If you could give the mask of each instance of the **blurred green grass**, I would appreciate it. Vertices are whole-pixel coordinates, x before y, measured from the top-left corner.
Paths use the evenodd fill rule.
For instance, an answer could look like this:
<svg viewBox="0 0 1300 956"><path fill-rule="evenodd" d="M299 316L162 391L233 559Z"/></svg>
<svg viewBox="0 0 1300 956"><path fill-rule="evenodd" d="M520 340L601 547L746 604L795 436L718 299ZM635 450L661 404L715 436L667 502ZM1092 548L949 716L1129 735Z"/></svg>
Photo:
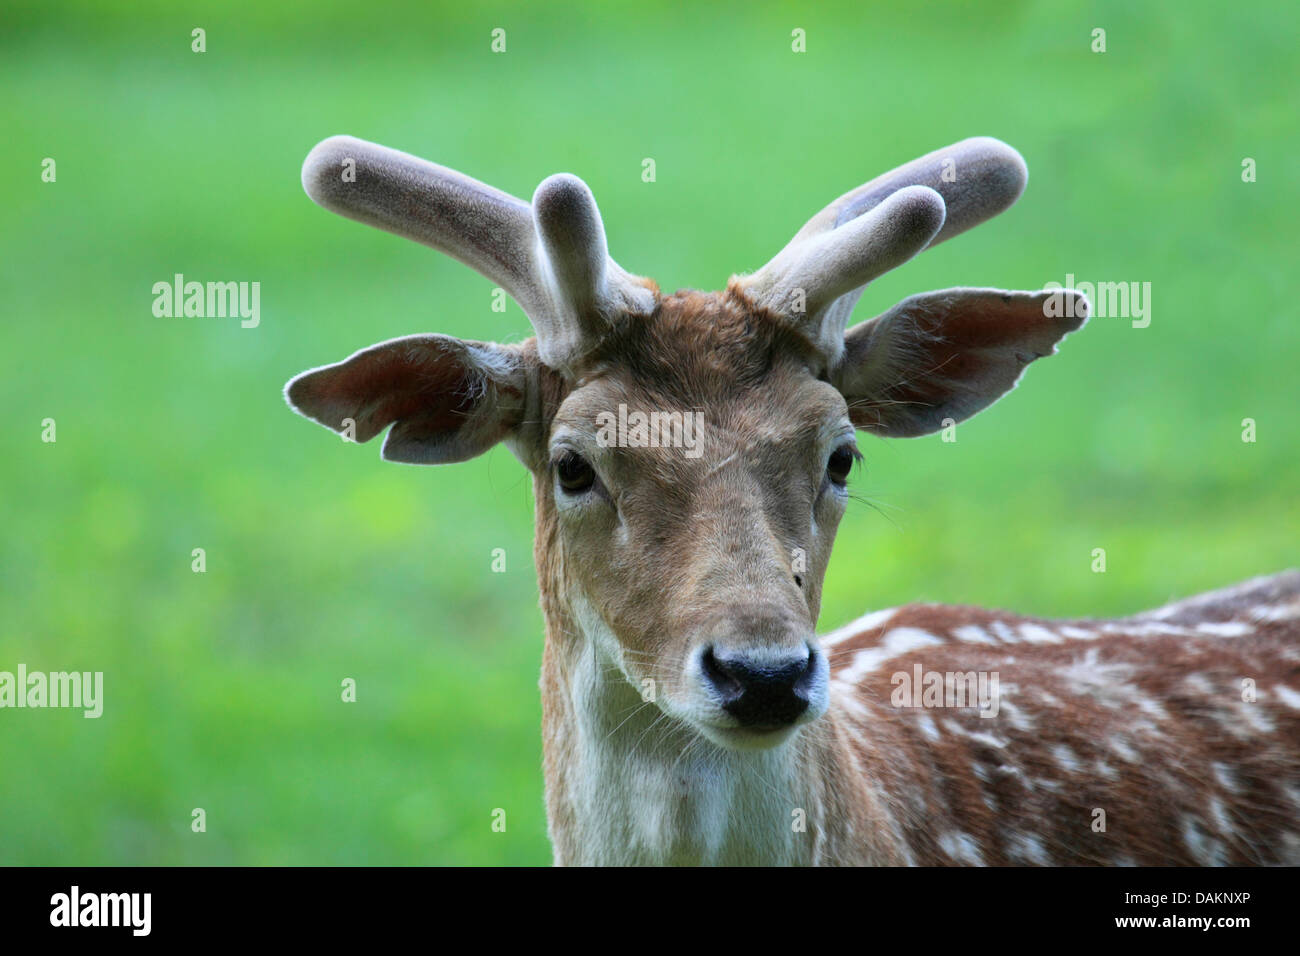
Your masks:
<svg viewBox="0 0 1300 956"><path fill-rule="evenodd" d="M843 524L826 589L823 630L874 608L922 599L987 604L1053 616L1118 614L1297 563L1300 324L1295 309L1296 6L1269 2L1227 15L1211 4L1035 3L785 7L575 4L560 13L506 5L389 7L382 16L350 3L277 4L47 3L7 3L0 47L5 202L0 208L0 271L10 311L0 358L5 489L0 499L0 668L104 670L106 713L97 722L68 711L0 710L0 863L547 863L536 682L541 653L527 476L503 448L464 466L427 470L379 463L377 446L349 447L285 410L278 392L290 375L384 338L426 330L511 341L529 333L517 306L493 313L488 282L430 251L321 212L300 191L298 166L315 141L343 131L429 157L525 197L551 171L579 173L598 195L616 258L665 287L719 288L731 272L756 268L829 198L902 160L972 134L998 135L1022 150L1032 170L1028 193L1010 213L877 282L858 308L861 319L916 291L962 284L1031 288L1066 278L1152 282L1151 327L1100 317L1029 373L1018 392L959 430L957 443L865 441L867 468L855 487L886 513L856 504ZM179 271L194 279L261 281L262 326L243 330L235 320L154 318L150 287ZM207 53L190 53L192 27L207 29ZM507 53L488 51L493 27L507 29ZM790 53L792 28L807 30L808 53ZM1090 573L1094 547L1107 548L1108 573ZM1108 53L1089 51L1095 26L1108 30ZM339 702L343 678L358 680L358 702ZM58 443L38 440L45 417L57 419ZM1245 156L1258 160L1258 183L1240 181ZM57 183L39 181L45 156L57 159ZM193 807L207 811L207 833L190 833ZM1239 440L1245 417L1258 421L1258 443ZM190 572L194 547L207 549L207 573ZM658 182L641 182L642 158L656 159ZM507 571L490 573L492 548L506 549ZM493 809L507 810L507 832L492 832Z"/></svg>

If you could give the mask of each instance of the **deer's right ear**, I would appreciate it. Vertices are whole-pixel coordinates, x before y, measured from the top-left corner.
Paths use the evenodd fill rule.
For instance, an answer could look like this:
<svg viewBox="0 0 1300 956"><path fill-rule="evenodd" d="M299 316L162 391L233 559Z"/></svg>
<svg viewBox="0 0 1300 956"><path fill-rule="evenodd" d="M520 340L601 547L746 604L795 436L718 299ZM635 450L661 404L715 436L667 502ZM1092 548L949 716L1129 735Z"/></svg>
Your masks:
<svg viewBox="0 0 1300 956"><path fill-rule="evenodd" d="M418 335L391 340L362 350L340 363L306 371L289 382L284 393L293 410L358 442L366 442L392 424L381 453L386 460L415 464L439 464L469 460L512 435L524 420L538 369L535 349L527 345L504 345L466 341L443 335Z"/></svg>

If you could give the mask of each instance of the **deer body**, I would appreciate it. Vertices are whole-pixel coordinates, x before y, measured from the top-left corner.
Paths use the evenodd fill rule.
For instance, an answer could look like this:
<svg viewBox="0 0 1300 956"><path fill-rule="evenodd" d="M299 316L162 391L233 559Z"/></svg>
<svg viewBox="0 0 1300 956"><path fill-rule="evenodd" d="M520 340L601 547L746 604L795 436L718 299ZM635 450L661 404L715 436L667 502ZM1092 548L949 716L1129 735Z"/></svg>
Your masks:
<svg viewBox="0 0 1300 956"><path fill-rule="evenodd" d="M1088 301L1074 292L953 289L914 296L851 329L846 323L863 288L876 275L1002 211L1020 195L1027 174L1018 153L994 139L970 139L912 162L843 195L811 220L769 264L718 292L665 295L608 258L602 221L587 187L570 175L550 177L527 203L440 166L348 137L321 142L304 163L304 187L320 205L443 250L500 283L528 313L538 337L510 346L426 334L385 342L293 379L286 394L294 409L361 442L389 429L383 457L423 465L465 460L503 441L534 476L538 584L547 631L541 682L548 822L558 864L852 864L1271 863L1300 861L1300 574L1292 572L1119 621L1044 621L977 609L918 605L875 613L820 640L815 635L822 585L861 431L894 438L926 434L976 413L1014 387L1024 368L1085 322ZM699 415L698 442L656 425Z"/></svg>
<svg viewBox="0 0 1300 956"><path fill-rule="evenodd" d="M573 621L551 623L542 680L548 805L557 862L578 864L1241 865L1293 863L1300 858L1300 765L1293 746L1300 737L1300 654L1294 634L1300 618L1300 572L1289 571L1122 620L1052 621L959 606L915 605L873 613L821 639L832 660L830 708L793 746L748 755L722 750L657 715L625 680L607 680L607 664L576 641L567 656L553 635L573 631ZM918 663L931 672L1017 674L1015 682L1001 685L1000 720L981 718L977 707L891 707L898 674L910 674ZM1244 694L1243 679L1273 673L1290 674L1291 681L1265 682ZM799 833L794 814L801 812L808 826Z"/></svg>

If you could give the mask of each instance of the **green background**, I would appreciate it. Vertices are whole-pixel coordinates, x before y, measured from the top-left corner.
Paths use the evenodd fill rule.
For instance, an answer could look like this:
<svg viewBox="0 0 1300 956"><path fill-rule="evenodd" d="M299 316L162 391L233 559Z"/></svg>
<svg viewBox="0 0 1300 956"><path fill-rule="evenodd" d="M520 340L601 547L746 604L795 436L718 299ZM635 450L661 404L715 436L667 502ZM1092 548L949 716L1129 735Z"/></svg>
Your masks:
<svg viewBox="0 0 1300 956"><path fill-rule="evenodd" d="M1022 151L1032 171L1026 196L1009 213L878 281L857 310L859 320L914 292L961 284L1030 288L1066 278L1152 283L1151 327L1097 317L994 409L958 429L958 442L862 440L868 461L854 488L885 512L856 502L844 521L826 588L823 631L872 609L917 600L980 603L1051 616L1118 615L1297 563L1297 390L1295 4L970 3L802 6L569 3L558 9L354 3L54 3L6 0L0 37L1 276L8 313L1 352L0 669L103 670L107 705L99 721L72 711L0 710L0 864L546 863L537 681L542 642L532 558L529 477L503 447L465 465L427 470L379 462L377 445L351 446L286 410L279 391L291 375L387 337L430 330L508 342L529 334L517 305L493 313L490 282L434 252L321 211L300 190L299 166L314 142L344 131L430 158L524 197L552 171L579 173L599 197L614 257L664 287L719 288L731 273L756 268L830 198L900 162L970 135L997 135ZM155 319L150 288L179 272L193 279L261 282L261 327L243 330L235 319ZM356 704L339 701L343 677L359 682ZM207 29L207 52L190 52L192 28ZM494 27L507 30L507 53L489 51ZM1242 182L1242 158L1258 161L1258 182ZM194 547L206 548L207 573L190 571ZM207 811L207 833L190 832L194 807ZM793 28L807 30L807 53L791 52ZM492 548L506 551L506 573L490 573ZM1093 28L1107 29L1107 52L1091 52ZM57 160L57 182L40 181L43 158ZM40 441L44 418L57 420L57 443ZM1258 442L1242 442L1242 419L1256 419ZM1107 573L1090 571L1096 547L1107 549ZM493 809L507 810L507 832L491 831ZM657 161L657 182L640 179L645 157Z"/></svg>

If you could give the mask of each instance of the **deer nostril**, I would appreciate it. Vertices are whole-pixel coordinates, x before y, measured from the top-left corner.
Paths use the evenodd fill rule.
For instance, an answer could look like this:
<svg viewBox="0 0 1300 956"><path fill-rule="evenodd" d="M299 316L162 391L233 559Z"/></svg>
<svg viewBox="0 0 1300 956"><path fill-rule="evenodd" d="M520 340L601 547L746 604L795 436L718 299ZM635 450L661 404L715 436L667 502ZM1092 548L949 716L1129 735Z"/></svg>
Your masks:
<svg viewBox="0 0 1300 956"><path fill-rule="evenodd" d="M782 657L720 654L710 645L701 656L701 675L713 691L722 707L744 726L771 729L787 726L795 721L809 706L816 663L816 650L806 646L799 652Z"/></svg>
<svg viewBox="0 0 1300 956"><path fill-rule="evenodd" d="M722 700L725 707L729 701L739 698L743 692L743 687L718 661L714 654L712 644L704 649L701 659L701 670L706 681L715 691Z"/></svg>

